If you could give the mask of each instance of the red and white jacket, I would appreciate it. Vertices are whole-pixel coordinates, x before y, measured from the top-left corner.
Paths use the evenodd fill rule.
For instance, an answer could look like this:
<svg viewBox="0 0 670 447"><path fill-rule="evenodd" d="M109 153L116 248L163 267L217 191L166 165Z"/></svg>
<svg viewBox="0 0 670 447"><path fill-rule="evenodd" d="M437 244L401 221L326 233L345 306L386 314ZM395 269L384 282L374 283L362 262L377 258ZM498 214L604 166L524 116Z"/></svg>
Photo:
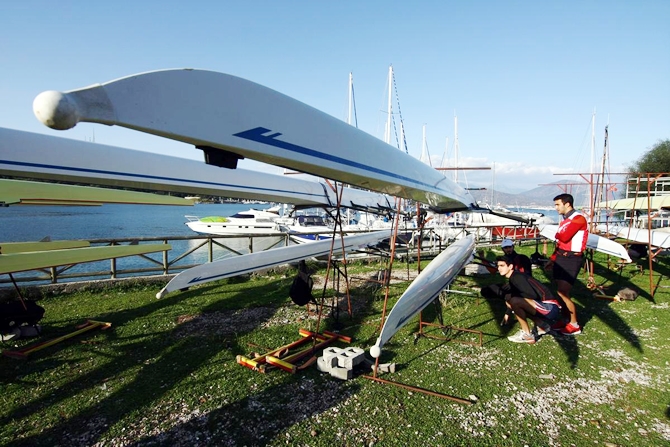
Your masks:
<svg viewBox="0 0 670 447"><path fill-rule="evenodd" d="M588 224L584 215L574 209L566 214L560 223L556 235L556 252L550 257L554 261L558 252L571 252L577 254L582 254L586 247L588 236Z"/></svg>

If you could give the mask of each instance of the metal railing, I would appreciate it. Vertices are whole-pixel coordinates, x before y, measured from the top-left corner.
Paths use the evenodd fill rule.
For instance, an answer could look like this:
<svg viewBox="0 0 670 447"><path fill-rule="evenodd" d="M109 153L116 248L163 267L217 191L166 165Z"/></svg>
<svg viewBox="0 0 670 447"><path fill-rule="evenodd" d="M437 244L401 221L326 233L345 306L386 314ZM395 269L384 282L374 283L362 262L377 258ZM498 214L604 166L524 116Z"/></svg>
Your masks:
<svg viewBox="0 0 670 447"><path fill-rule="evenodd" d="M132 259L127 267L120 266L119 258L53 267L13 273L13 277L17 284L37 283L44 284L53 284L94 279L114 279L141 276L167 276L214 260L217 249L222 250L216 259L289 245L291 238L290 234L267 233L269 234L208 235L99 239L88 240L92 246L108 246L160 242L171 245L173 249L155 253L153 257L147 254L126 256L122 259ZM428 228L423 230L422 250L441 251L455 239L450 238L444 239L433 230ZM477 245L489 245L498 243L505 234L483 237L475 232ZM0 275L0 287L13 284L9 275ZM109 270L94 269L90 266L109 262ZM417 245L415 240L407 244L406 250L417 250ZM470 232L473 228L457 228L465 234ZM266 239L265 244L256 244L260 239ZM85 265L87 269L74 270ZM261 250L254 249L259 245L263 246ZM525 240L535 240L531 235ZM511 230L517 226L505 226ZM347 233L360 233L366 231L355 231ZM308 234L325 234L323 233L304 233Z"/></svg>
<svg viewBox="0 0 670 447"><path fill-rule="evenodd" d="M54 284L68 280L85 280L93 278L105 278L116 279L122 277L149 275L167 275L179 272L214 260L217 247L223 251L223 256L238 255L254 252L255 242L262 238L271 240L264 244L264 250L288 244L289 240L288 235L272 233L273 234L244 234L228 236L210 235L127 238L105 239L89 239L91 246L109 246L160 242L171 245L172 249L155 253L159 259L146 254L131 255L122 258L132 261L123 263L132 265L124 268L120 266L119 258L111 258L107 260L73 264L13 273L13 277L17 284L28 283L49 283ZM96 265L109 261L109 270L88 269L72 272L77 266ZM1 275L0 286L12 283L10 276ZM199 251L198 256L192 256Z"/></svg>

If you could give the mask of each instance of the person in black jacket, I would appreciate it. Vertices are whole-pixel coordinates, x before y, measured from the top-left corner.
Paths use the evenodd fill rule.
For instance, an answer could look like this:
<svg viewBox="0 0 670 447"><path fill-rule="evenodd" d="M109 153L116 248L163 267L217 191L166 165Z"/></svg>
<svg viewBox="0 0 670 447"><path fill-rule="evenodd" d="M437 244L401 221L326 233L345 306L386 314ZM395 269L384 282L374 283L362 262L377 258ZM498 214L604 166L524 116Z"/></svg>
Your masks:
<svg viewBox="0 0 670 447"><path fill-rule="evenodd" d="M531 276L516 271L512 262L505 256L500 256L495 259L500 276L508 277L511 297L508 302L509 306L513 311L521 328L518 333L507 338L513 342L534 344L540 335L549 332L551 325L560 317L560 304L547 287ZM527 317L533 320L537 329L536 333L532 333L527 321Z"/></svg>
<svg viewBox="0 0 670 447"><path fill-rule="evenodd" d="M509 258L512 262L514 266L515 270L525 273L532 276L532 267L531 262L529 257L525 255L517 253L514 248L514 242L508 238L504 238L501 244L501 247L503 251L505 256Z"/></svg>
<svg viewBox="0 0 670 447"><path fill-rule="evenodd" d="M532 268L530 260L526 255L517 253L514 249L514 242L508 238L504 238L501 244L501 247L504 254L513 265L515 270L532 276ZM505 284L501 286L494 284L481 289L481 294L486 298L500 298L505 300L507 307L506 313L504 315L500 324L502 326L508 325L513 321L512 317L513 313L508 301L511 297L509 284ZM489 270L493 273L496 270ZM497 269L494 263L493 267Z"/></svg>

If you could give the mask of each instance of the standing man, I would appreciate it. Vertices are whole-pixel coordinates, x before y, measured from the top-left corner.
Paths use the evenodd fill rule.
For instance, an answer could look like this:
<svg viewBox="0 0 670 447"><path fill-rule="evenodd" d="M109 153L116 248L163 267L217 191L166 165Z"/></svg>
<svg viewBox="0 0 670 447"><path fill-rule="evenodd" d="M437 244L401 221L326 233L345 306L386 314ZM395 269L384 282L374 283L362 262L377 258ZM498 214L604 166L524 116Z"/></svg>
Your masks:
<svg viewBox="0 0 670 447"><path fill-rule="evenodd" d="M551 331L551 324L559 318L561 306L548 288L535 279L514 269L512 262L506 256L499 256L496 260L498 271L501 276L508 278L511 295L508 304L513 311L521 328L518 333L507 338L512 342L534 344L539 336ZM531 318L535 323L536 331L531 331L526 318Z"/></svg>
<svg viewBox="0 0 670 447"><path fill-rule="evenodd" d="M553 198L555 209L563 218L559 225L556 235L556 248L545 267L546 271L553 271L553 278L557 286L558 294L564 305L563 310L567 321L559 322L551 328L559 331L564 335L574 335L581 334L581 329L578 323L575 306L569 295L583 263L583 255L588 237L588 224L584 215L573 208L574 198L569 194L561 194Z"/></svg>

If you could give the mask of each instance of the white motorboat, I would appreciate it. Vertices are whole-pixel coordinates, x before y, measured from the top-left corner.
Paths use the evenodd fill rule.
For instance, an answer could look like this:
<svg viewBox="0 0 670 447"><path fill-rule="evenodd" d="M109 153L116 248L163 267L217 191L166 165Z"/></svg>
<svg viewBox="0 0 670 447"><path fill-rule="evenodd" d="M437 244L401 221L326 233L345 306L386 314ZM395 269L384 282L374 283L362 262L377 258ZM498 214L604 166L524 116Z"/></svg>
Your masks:
<svg viewBox="0 0 670 447"><path fill-rule="evenodd" d="M189 221L185 223L190 229L198 233L205 234L228 235L269 234L279 234L283 233L277 221L281 218L278 214L262 210L250 209L251 210L239 212L230 217L218 216L199 217L195 216L185 216Z"/></svg>
<svg viewBox="0 0 670 447"><path fill-rule="evenodd" d="M313 242L327 238L332 238L333 234L333 228L328 225L324 217L317 215L298 215L290 222L286 222L279 224L280 230L289 234L292 240L297 243Z"/></svg>

